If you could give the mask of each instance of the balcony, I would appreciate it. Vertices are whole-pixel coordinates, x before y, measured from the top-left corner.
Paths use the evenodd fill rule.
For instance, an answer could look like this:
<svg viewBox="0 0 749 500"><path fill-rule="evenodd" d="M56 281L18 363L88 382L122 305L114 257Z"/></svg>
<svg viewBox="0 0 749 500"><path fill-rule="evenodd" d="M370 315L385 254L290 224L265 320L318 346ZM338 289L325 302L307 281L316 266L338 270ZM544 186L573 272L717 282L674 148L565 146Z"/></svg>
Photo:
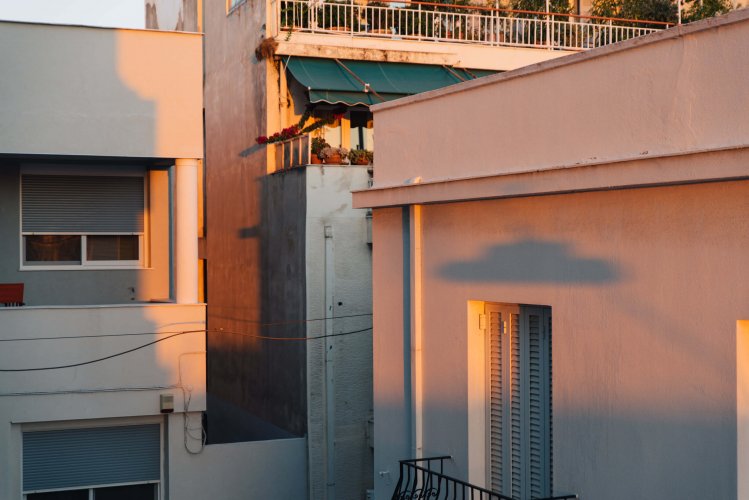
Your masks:
<svg viewBox="0 0 749 500"><path fill-rule="evenodd" d="M297 33L325 35L358 39L375 39L425 42L442 42L499 47L531 48L564 51L582 51L634 38L667 28L670 23L567 14L512 10L487 7L417 2L406 3L390 1L380 1L362 5L356 2L321 2L313 0L271 0L275 15L271 33L279 40L288 42Z"/></svg>
<svg viewBox="0 0 749 500"><path fill-rule="evenodd" d="M420 499L449 500L514 500L512 498L443 474L444 460L450 460L451 456L440 456L427 458L404 460L400 460L400 475L391 500L411 500ZM579 498L577 494L567 494L535 499L533 500L571 500Z"/></svg>

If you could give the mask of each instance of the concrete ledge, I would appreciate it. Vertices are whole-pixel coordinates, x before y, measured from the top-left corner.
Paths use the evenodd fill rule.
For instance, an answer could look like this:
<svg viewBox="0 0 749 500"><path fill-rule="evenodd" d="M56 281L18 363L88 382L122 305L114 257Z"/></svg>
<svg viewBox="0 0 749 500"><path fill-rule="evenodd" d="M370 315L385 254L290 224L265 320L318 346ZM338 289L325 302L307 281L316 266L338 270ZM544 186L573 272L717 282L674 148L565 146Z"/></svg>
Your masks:
<svg viewBox="0 0 749 500"><path fill-rule="evenodd" d="M681 153L651 157L633 158L609 162L557 167L517 173L458 179L450 179L404 185L377 187L353 193L353 208L377 208L415 204L446 203L486 199L549 195L589 191L594 191L749 179L749 144L723 149Z"/></svg>

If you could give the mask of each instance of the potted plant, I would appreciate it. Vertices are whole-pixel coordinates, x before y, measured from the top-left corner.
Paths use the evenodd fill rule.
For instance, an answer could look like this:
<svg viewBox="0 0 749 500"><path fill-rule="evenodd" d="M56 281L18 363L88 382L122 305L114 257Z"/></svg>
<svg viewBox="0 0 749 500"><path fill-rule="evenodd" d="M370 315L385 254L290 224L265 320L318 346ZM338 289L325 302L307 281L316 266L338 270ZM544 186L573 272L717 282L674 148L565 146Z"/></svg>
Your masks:
<svg viewBox="0 0 749 500"><path fill-rule="evenodd" d="M373 161L373 152L363 149L354 149L349 152L349 158L352 165L370 165Z"/></svg>
<svg viewBox="0 0 749 500"><path fill-rule="evenodd" d="M330 146L323 137L314 137L311 141L311 156L310 160L312 164L318 164L322 163L321 151L325 148L329 148Z"/></svg>
<svg viewBox="0 0 749 500"><path fill-rule="evenodd" d="M339 148L329 146L322 149L319 154L320 158L322 159L324 164L342 164L344 159L348 157L348 151L346 148L338 147Z"/></svg>

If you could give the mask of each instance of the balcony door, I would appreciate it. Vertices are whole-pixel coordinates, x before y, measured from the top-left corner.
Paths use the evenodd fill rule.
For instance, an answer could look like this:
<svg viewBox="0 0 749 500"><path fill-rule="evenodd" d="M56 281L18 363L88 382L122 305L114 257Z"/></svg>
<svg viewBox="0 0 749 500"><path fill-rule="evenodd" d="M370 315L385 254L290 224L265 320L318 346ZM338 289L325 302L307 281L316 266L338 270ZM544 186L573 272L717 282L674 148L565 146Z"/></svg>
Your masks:
<svg viewBox="0 0 749 500"><path fill-rule="evenodd" d="M530 306L486 303L485 308L487 323L487 389L488 454L487 459L489 484L491 489L517 500L525 500L550 496L552 491L551 380L551 308L543 306Z"/></svg>

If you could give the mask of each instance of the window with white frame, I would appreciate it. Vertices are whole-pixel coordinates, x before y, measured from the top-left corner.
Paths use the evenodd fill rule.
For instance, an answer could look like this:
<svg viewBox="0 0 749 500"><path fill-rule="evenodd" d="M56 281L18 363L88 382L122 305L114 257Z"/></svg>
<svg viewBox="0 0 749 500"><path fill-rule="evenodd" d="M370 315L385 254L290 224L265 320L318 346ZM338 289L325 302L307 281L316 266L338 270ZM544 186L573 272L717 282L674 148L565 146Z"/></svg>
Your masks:
<svg viewBox="0 0 749 500"><path fill-rule="evenodd" d="M525 500L550 496L552 491L551 380L551 308L543 306L487 304L485 310L487 325L487 386L488 392L487 419L488 435L487 458L489 486L492 490L517 500Z"/></svg>
<svg viewBox="0 0 749 500"><path fill-rule="evenodd" d="M145 226L145 179L143 175L131 176L37 175L23 174L21 180L22 269L49 268L141 267L143 263Z"/></svg>
<svg viewBox="0 0 749 500"><path fill-rule="evenodd" d="M23 491L25 500L155 500L159 498L159 487L161 475L161 431L159 423L108 427L80 428L23 432Z"/></svg>

